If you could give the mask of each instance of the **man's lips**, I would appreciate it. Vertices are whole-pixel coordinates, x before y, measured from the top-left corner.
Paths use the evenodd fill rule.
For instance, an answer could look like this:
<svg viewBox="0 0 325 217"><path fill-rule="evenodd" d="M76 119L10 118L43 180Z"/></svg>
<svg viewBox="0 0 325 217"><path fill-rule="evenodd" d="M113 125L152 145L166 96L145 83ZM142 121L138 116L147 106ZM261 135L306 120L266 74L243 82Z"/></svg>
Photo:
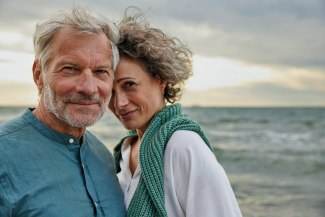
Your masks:
<svg viewBox="0 0 325 217"><path fill-rule="evenodd" d="M96 103L96 105L100 103L97 101L79 101L77 102L70 102L71 104L84 105L95 105Z"/></svg>

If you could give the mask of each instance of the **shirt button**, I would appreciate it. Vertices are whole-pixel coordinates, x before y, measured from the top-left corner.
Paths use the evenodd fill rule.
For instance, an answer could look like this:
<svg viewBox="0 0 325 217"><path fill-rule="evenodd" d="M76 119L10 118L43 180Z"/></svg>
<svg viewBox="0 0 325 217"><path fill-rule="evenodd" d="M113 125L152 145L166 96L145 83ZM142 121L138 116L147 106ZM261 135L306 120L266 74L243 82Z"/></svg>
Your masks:
<svg viewBox="0 0 325 217"><path fill-rule="evenodd" d="M85 168L85 165L83 164L81 164L82 168Z"/></svg>
<svg viewBox="0 0 325 217"><path fill-rule="evenodd" d="M74 141L74 139L72 138L71 139L70 137L69 142L71 145Z"/></svg>
<svg viewBox="0 0 325 217"><path fill-rule="evenodd" d="M94 205L97 209L98 205L97 202L94 202Z"/></svg>

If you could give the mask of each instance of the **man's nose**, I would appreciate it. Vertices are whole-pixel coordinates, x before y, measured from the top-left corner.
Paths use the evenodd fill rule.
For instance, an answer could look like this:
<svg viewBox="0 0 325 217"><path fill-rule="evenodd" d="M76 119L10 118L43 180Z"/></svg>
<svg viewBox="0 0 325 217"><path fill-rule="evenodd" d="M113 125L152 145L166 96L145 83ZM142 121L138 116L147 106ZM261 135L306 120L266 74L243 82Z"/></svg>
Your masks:
<svg viewBox="0 0 325 217"><path fill-rule="evenodd" d="M80 75L80 76L76 85L76 90L77 92L81 92L87 95L93 95L95 92L96 94L97 88L96 82L94 76L94 75L91 70L84 70Z"/></svg>

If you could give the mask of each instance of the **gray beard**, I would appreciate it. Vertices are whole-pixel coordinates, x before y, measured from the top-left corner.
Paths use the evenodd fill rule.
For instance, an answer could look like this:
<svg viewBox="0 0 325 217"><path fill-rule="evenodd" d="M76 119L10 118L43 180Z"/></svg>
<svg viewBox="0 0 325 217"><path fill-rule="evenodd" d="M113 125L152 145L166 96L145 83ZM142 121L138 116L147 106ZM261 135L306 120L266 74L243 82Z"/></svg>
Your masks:
<svg viewBox="0 0 325 217"><path fill-rule="evenodd" d="M57 118L62 121L73 127L82 128L91 126L97 122L104 114L108 105L109 99L104 102L97 96L96 97L92 96L83 95L79 94L79 95L68 96L58 101L49 85L49 83L45 80L43 89L44 99L45 103L44 104L47 111L51 113ZM76 102L79 100L84 98L93 99L91 100L97 99L102 107L101 111L96 114L94 114L90 111L86 109L80 110L78 115L86 116L85 117L77 118L73 115L68 112L66 105L66 101L72 101Z"/></svg>

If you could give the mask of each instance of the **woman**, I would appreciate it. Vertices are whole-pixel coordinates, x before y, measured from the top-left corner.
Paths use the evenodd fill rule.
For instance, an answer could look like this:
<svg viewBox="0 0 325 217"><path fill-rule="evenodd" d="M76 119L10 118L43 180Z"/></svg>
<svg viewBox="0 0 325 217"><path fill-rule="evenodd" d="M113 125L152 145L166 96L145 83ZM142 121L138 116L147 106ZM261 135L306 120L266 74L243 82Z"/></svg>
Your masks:
<svg viewBox="0 0 325 217"><path fill-rule="evenodd" d="M237 202L224 170L217 161L204 134L198 125L187 116L183 114L180 104L173 104L180 98L184 82L192 75L191 52L176 39L168 37L160 30L150 27L140 14L133 17L125 17L119 24L121 39L118 45L121 59L115 74L113 92L109 108L128 131L128 135L114 149L118 176L125 198L125 203L128 210L128 216L183 216L226 217L241 216Z"/></svg>

